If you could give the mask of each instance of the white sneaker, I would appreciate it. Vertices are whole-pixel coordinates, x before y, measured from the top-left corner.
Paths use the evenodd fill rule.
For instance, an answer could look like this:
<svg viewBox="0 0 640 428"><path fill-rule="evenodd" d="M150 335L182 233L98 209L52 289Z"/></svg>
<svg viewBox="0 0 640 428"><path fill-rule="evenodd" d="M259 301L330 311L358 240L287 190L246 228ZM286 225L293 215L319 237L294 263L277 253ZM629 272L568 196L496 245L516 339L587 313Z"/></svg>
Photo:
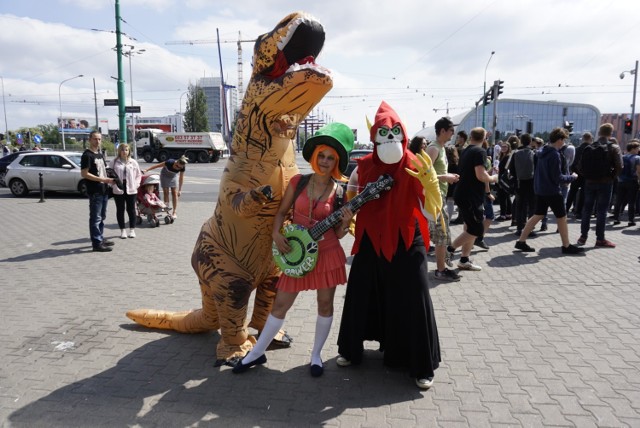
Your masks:
<svg viewBox="0 0 640 428"><path fill-rule="evenodd" d="M136 236L135 229L130 229L128 237L131 238L135 238Z"/></svg>
<svg viewBox="0 0 640 428"><path fill-rule="evenodd" d="M120 238L122 239L126 239L127 237L126 231L125 229L121 229L121 233Z"/></svg>
<svg viewBox="0 0 640 428"><path fill-rule="evenodd" d="M347 367L351 365L351 361L341 356L338 356L336 362L338 366L343 367Z"/></svg>
<svg viewBox="0 0 640 428"><path fill-rule="evenodd" d="M457 265L460 270L477 271L481 271L482 267L473 263L470 259L469 261L462 263L464 262L458 262L458 265Z"/></svg>
<svg viewBox="0 0 640 428"><path fill-rule="evenodd" d="M430 378L416 378L415 381L417 387L424 390L427 390L431 388L433 384L433 377L428 377Z"/></svg>

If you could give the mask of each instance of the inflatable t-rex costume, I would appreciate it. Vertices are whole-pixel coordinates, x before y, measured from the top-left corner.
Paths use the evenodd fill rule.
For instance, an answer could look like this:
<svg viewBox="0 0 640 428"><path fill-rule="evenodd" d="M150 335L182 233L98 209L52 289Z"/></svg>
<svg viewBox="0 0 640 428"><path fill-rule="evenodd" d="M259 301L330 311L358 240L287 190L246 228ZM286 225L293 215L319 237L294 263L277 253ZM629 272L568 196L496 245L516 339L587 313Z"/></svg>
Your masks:
<svg viewBox="0 0 640 428"><path fill-rule="evenodd" d="M192 265L199 279L202 296L202 308L193 311L173 312L144 309L129 311L126 315L135 322L152 328L171 329L181 332L194 333L221 329L221 338L217 347L217 365L225 363L232 364L251 349L256 340L248 334L248 326L261 331L270 312L275 294L275 284L280 273L274 264L271 253L273 219L289 180L298 173L293 142L299 124L332 87L332 79L328 70L315 64L314 60L323 47L325 35L321 24L308 15L298 12L287 16L269 33L259 36L254 47L253 70L236 124L230 156L222 176L218 201L213 216L203 225L192 255ZM246 320L250 294L257 288L251 321L247 327Z"/></svg>

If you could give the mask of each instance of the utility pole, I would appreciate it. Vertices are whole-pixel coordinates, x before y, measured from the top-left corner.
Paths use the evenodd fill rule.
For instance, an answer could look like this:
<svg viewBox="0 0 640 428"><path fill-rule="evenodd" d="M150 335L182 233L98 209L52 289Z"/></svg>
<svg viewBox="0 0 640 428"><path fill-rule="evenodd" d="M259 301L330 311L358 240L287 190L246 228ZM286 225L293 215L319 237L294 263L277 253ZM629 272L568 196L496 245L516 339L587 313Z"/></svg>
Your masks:
<svg viewBox="0 0 640 428"><path fill-rule="evenodd" d="M116 35L116 45L117 59L118 77L117 81L118 99L118 110L120 142L127 142L127 135L125 109L125 90L123 76L122 51L121 34L120 25L121 21L120 12L120 0L115 0Z"/></svg>
<svg viewBox="0 0 640 428"><path fill-rule="evenodd" d="M94 95L95 115L95 130L99 130L98 112L97 103L97 96L96 91L95 78L93 78Z"/></svg>

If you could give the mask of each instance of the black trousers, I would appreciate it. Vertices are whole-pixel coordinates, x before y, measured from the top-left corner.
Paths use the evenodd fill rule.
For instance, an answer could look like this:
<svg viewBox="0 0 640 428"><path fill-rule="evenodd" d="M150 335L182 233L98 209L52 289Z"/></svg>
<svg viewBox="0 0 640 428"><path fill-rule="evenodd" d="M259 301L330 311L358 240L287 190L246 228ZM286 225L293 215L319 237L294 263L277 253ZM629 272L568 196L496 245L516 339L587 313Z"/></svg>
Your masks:
<svg viewBox="0 0 640 428"><path fill-rule="evenodd" d="M114 194L113 198L116 204L116 216L118 224L120 229L125 229L125 218L124 214L126 209L129 219L130 228L133 229L136 227L136 220L137 220L135 204L136 202L136 194L130 195L127 194L117 195Z"/></svg>

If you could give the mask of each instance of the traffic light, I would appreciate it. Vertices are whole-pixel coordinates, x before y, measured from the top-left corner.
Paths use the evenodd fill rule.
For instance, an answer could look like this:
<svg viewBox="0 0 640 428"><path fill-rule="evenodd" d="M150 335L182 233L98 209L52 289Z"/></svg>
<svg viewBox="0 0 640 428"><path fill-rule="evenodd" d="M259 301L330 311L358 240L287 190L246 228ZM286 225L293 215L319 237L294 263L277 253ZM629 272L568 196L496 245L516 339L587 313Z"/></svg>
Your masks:
<svg viewBox="0 0 640 428"><path fill-rule="evenodd" d="M493 90L493 98L497 99L503 93L504 85L504 81L499 80L495 80L497 81L494 81Z"/></svg>
<svg viewBox="0 0 640 428"><path fill-rule="evenodd" d="M483 103L485 106L489 104L490 104L493 99L493 89L489 89L484 95Z"/></svg>
<svg viewBox="0 0 640 428"><path fill-rule="evenodd" d="M563 128L569 132L569 134L572 134L573 132L573 128L574 122L572 121L565 121L564 124Z"/></svg>
<svg viewBox="0 0 640 428"><path fill-rule="evenodd" d="M625 121L624 126L624 133L627 134L631 134L632 132L633 123L631 119L630 121L629 119Z"/></svg>

